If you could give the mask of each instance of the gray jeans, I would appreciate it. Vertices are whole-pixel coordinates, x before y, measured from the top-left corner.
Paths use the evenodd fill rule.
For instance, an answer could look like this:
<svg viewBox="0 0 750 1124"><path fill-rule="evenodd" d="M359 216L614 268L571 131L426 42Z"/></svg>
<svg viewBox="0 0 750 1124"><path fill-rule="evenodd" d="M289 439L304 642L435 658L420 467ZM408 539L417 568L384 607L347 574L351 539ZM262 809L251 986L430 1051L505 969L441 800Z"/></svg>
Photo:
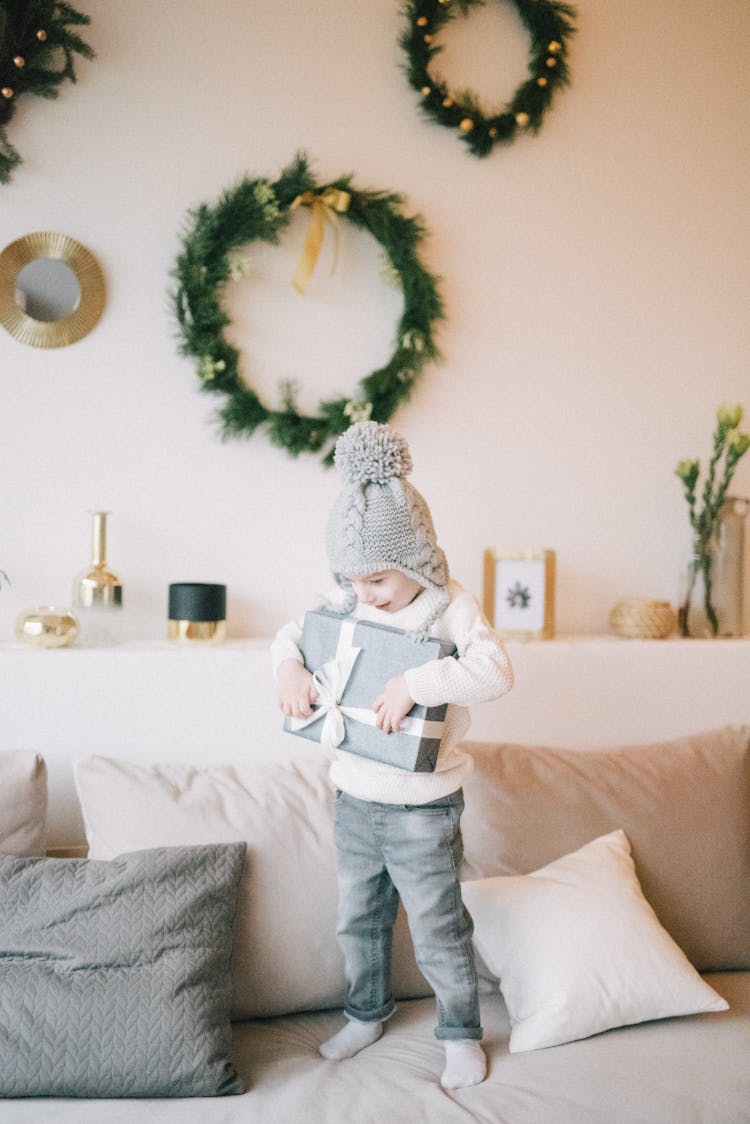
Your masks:
<svg viewBox="0 0 750 1124"><path fill-rule="evenodd" d="M390 979L392 933L400 897L408 918L418 965L436 995L438 1016L437 1039L481 1038L477 978L472 945L473 923L462 902L458 873L463 854L460 819L464 804L461 790L427 805L394 805L363 801L338 791L336 802L335 832L339 887L338 937L345 959L348 992L345 1014L363 1022L386 1019L395 1008Z"/></svg>

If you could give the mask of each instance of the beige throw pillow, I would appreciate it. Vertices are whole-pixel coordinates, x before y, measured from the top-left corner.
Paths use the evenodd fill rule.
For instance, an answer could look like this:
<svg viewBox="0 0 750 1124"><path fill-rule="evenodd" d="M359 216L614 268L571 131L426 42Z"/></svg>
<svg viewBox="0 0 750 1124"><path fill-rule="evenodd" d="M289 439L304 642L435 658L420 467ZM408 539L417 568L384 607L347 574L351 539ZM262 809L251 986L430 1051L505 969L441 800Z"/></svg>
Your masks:
<svg viewBox="0 0 750 1124"><path fill-rule="evenodd" d="M750 727L722 729L659 743L613 749L591 750L533 748L510 744L466 743L476 766L465 782L466 810L463 819L467 878L476 879L501 874L526 874L602 835L622 827L629 838L642 891L669 933L698 970L750 969Z"/></svg>

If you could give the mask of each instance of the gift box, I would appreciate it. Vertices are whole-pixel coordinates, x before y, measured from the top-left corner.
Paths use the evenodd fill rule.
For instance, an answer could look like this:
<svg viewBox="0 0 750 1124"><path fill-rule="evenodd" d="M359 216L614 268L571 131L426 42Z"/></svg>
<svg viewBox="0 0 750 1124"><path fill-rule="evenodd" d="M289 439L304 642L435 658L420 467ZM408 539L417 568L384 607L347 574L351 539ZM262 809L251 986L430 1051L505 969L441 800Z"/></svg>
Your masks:
<svg viewBox="0 0 750 1124"><path fill-rule="evenodd" d="M388 680L435 658L449 658L456 653L455 645L433 638L417 643L402 630L317 610L306 613L300 645L306 668L314 675L319 698L312 716L305 719L286 718L284 724L286 730L329 747L347 751L414 772L434 771L443 730L446 706L428 707L415 705L401 724L401 731L387 734L376 727L373 705Z"/></svg>

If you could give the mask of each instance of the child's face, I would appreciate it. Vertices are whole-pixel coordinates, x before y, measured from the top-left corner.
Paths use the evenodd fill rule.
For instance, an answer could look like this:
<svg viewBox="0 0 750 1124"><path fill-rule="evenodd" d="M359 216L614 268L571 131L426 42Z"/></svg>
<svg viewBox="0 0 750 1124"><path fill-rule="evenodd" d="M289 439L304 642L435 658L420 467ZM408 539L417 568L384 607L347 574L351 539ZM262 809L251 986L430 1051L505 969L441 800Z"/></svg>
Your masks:
<svg viewBox="0 0 750 1124"><path fill-rule="evenodd" d="M385 612L395 612L405 607L413 601L423 588L416 580L397 570L387 570L363 576L348 576L347 579L354 589L358 602L373 606Z"/></svg>

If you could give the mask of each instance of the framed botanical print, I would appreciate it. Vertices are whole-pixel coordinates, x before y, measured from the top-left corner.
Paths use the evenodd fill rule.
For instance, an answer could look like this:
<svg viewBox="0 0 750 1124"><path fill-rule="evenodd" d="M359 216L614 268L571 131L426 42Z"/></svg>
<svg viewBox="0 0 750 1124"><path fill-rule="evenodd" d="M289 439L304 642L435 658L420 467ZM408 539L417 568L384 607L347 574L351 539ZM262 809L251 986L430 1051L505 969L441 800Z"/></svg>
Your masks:
<svg viewBox="0 0 750 1124"><path fill-rule="evenodd" d="M484 555L484 584L483 597L485 613L501 638L527 640L553 638L554 629L555 551L546 549L523 548L502 550L486 549Z"/></svg>

